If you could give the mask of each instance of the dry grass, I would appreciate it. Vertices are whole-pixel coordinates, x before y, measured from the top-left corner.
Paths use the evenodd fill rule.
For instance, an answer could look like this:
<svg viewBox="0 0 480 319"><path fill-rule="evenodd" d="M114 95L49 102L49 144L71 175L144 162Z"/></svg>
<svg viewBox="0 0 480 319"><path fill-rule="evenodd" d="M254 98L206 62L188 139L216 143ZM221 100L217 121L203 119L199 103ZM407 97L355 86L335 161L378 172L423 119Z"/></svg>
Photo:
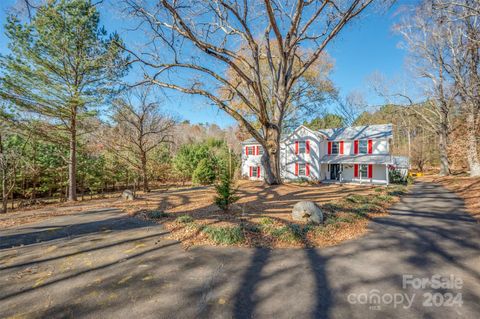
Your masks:
<svg viewBox="0 0 480 319"><path fill-rule="evenodd" d="M454 176L447 176L443 177L433 176L427 176L420 179L424 181L438 183L442 185L464 199L466 208L469 213L475 218L480 221L480 177Z"/></svg>

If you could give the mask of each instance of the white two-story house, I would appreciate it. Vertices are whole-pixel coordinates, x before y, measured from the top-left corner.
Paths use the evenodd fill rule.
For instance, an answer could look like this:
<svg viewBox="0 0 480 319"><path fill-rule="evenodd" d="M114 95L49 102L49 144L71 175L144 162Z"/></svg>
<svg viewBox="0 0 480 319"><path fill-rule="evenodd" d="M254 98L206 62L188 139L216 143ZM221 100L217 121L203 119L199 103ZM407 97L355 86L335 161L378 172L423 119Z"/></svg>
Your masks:
<svg viewBox="0 0 480 319"><path fill-rule="evenodd" d="M392 124L385 124L328 129L313 131L302 125L281 140L280 150L282 179L286 180L305 179L313 181L389 184L389 169L398 169L405 175L409 165L407 157L391 156L390 151L390 146L393 140ZM242 176L259 180L263 179L264 172L261 161L264 149L253 138L243 142L242 163Z"/></svg>

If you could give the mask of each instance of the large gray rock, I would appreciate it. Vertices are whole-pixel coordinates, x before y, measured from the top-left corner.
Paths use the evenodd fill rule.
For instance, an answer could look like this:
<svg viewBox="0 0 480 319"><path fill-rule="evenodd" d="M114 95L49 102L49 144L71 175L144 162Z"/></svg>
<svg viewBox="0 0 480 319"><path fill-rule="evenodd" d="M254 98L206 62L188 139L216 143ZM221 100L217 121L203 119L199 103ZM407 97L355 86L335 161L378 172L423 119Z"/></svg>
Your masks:
<svg viewBox="0 0 480 319"><path fill-rule="evenodd" d="M323 222L323 214L321 210L314 202L308 201L302 201L295 204L292 211L292 219L298 221L310 222L314 223L319 224Z"/></svg>
<svg viewBox="0 0 480 319"><path fill-rule="evenodd" d="M134 200L135 197L133 192L130 190L124 190L122 194L122 198L125 200Z"/></svg>

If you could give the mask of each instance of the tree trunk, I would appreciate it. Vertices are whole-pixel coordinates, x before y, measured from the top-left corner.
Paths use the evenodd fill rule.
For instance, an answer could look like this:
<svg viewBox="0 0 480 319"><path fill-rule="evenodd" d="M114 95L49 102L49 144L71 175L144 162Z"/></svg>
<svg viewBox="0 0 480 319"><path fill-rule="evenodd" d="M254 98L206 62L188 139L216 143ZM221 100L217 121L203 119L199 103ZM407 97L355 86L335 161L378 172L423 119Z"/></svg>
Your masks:
<svg viewBox="0 0 480 319"><path fill-rule="evenodd" d="M439 146L440 166L440 170L439 175L442 176L446 176L450 175L449 161L448 156L447 148L448 136L446 131L442 129L439 133Z"/></svg>
<svg viewBox="0 0 480 319"><path fill-rule="evenodd" d="M2 170L2 208L1 213L7 213L8 205L7 181L7 172L8 172L7 168L7 164L5 161L5 157L4 153L2 136L0 134L0 156L3 158L0 158L1 162L0 162Z"/></svg>
<svg viewBox="0 0 480 319"><path fill-rule="evenodd" d="M264 178L266 183L270 185L274 185L281 184L280 165L280 135L279 131L277 127L270 126L268 127L263 127L266 135L265 151L262 157L262 163L264 170Z"/></svg>
<svg viewBox="0 0 480 319"><path fill-rule="evenodd" d="M470 176L474 177L475 176L480 176L480 162L478 156L477 141L477 137L476 133L478 129L475 125L475 117L472 111L467 114L467 129L468 127L467 135L468 133L467 140L468 145L467 150L467 159L469 166L470 172Z"/></svg>
<svg viewBox="0 0 480 319"><path fill-rule="evenodd" d="M70 139L69 170L68 193L68 201L77 201L76 188L76 119L72 118L71 124Z"/></svg>
<svg viewBox="0 0 480 319"><path fill-rule="evenodd" d="M4 168L2 170L2 209L1 213L7 213L8 207L8 202L7 183L7 171L4 166Z"/></svg>
<svg viewBox="0 0 480 319"><path fill-rule="evenodd" d="M142 154L141 161L142 174L143 190L145 192L149 192L148 178L147 169L147 161L146 154Z"/></svg>

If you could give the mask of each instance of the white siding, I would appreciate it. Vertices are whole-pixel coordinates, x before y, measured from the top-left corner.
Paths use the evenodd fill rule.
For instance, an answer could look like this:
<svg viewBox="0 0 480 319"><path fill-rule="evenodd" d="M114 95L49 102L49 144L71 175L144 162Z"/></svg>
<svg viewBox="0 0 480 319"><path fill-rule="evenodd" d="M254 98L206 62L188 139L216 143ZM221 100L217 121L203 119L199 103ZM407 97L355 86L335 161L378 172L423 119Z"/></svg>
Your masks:
<svg viewBox="0 0 480 319"><path fill-rule="evenodd" d="M309 163L310 167L310 174L307 178L313 181L330 180L330 172L327 170L328 164L320 164L320 159L328 153L328 142L323 136L312 131L300 125L290 136L281 142L280 149L280 155L281 177L285 180L294 180L301 177L295 175L295 163ZM354 166L344 164L342 172L342 181L349 182L359 182L386 183L387 179L385 165L373 165L373 179L364 180L354 178ZM261 180L264 176L264 169L261 163L261 155L253 155L245 156L245 146L261 146L258 144L243 144L242 157L242 166L241 171L243 177L249 177L250 169L251 166L259 166L261 170ZM372 139L372 154L389 154L389 140L384 138L382 139ZM310 152L302 154L295 154L295 141L306 141L308 140L310 144ZM344 140L344 155L354 155L354 140ZM251 179L259 179L255 177Z"/></svg>
<svg viewBox="0 0 480 319"><path fill-rule="evenodd" d="M283 141L281 149L282 151L282 166L283 178L289 180L299 179L303 176L295 176L295 163L308 163L310 166L310 173L308 177L302 177L311 180L320 180L320 163L319 165L320 158L325 154L322 151L322 146L320 143L319 137L309 130L302 127L296 130L288 137ZM310 146L310 152L302 154L295 154L295 141L307 141L308 139Z"/></svg>
<svg viewBox="0 0 480 319"><path fill-rule="evenodd" d="M249 179L256 179L263 180L264 174L264 169L261 163L261 155L248 155L247 157L245 147L248 146L257 146L261 147L260 144L249 144L247 145L243 145L242 150L242 160L241 173L242 177L247 178L249 178L250 170L250 166L255 166L260 167L260 178L255 177L255 176Z"/></svg>

